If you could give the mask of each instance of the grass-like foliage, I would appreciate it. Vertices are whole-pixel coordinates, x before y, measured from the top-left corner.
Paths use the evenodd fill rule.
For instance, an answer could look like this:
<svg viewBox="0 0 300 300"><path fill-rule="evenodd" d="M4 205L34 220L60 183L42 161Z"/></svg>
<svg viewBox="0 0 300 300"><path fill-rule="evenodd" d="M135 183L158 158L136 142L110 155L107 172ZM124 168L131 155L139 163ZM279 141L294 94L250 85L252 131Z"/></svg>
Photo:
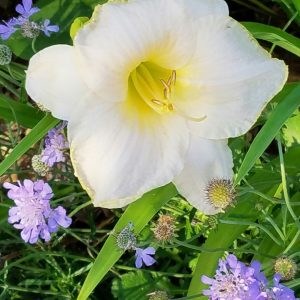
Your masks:
<svg viewBox="0 0 300 300"><path fill-rule="evenodd" d="M298 0L244 0L228 0L230 15L244 26L272 56L285 61L289 68L289 77L282 89L267 105L251 129L242 136L230 138L228 144L232 152L234 177L231 182L217 178L206 192L212 195L226 194L230 201L214 215L206 215L191 205L172 183L153 189L123 208L108 209L94 206L89 186L77 178L78 168L71 164L75 161L72 146L67 141L69 132L66 125L28 95L25 85L29 60L39 51L52 45L65 44L72 45L72 39L91 16L96 5L107 1L97 0L39 0L30 5L30 1L0 1L0 30L0 300L29 299L86 299L121 300L214 299L216 281L229 279L222 273L220 278L214 277L218 267L242 276L252 291L255 285L264 281L244 271L257 269L256 260L268 283L263 288L270 298L258 299L295 299L300 296L300 283L298 267L300 260L300 73L300 5ZM159 114L165 109L184 114L167 102L152 99L150 103ZM175 70L166 81L162 80L166 100L177 82ZM24 185L43 179L44 191ZM139 91L134 75L130 79ZM276 282L276 274L281 274L280 283ZM146 71L139 67L138 76ZM11 19L19 13L19 20ZM283 294L276 294L274 286ZM16 4L22 5L15 12ZM72 38L69 33L72 24ZM6 51L12 51L10 58ZM95 128L89 128L92 135ZM226 190L228 182L231 191ZM84 116L88 111L81 111Z"/></svg>

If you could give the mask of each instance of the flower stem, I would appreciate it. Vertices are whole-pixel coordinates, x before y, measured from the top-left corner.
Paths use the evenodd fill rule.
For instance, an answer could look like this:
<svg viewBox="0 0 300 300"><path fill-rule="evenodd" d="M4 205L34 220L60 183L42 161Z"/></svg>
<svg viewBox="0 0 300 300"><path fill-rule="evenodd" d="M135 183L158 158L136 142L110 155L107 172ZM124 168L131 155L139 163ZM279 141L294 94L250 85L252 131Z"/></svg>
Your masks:
<svg viewBox="0 0 300 300"><path fill-rule="evenodd" d="M73 210L69 215L70 218L76 214L77 212L86 207L90 205L91 203L92 205L92 200L90 200L80 205Z"/></svg>
<svg viewBox="0 0 300 300"><path fill-rule="evenodd" d="M220 219L219 222L224 224L239 225L253 226L258 228L265 232L277 245L281 246L283 245L281 241L276 238L266 227L260 224L253 222L242 221L228 220Z"/></svg>
<svg viewBox="0 0 300 300"><path fill-rule="evenodd" d="M296 224L298 228L299 231L300 229L300 224L298 219L291 205L289 196L288 191L285 168L283 155L282 146L279 134L277 137L278 152L279 150L280 167L281 171L282 183L284 198L286 205L287 208L289 212Z"/></svg>

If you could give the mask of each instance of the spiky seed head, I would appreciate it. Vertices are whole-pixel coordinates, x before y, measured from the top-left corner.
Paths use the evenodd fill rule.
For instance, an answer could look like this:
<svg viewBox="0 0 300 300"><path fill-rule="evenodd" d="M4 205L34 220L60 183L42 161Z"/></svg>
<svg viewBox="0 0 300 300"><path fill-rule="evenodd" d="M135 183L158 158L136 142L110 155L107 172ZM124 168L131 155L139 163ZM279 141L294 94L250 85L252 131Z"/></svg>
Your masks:
<svg viewBox="0 0 300 300"><path fill-rule="evenodd" d="M154 229L153 227L153 232L155 237L157 241L164 243L169 242L174 238L176 229L175 222L175 218L169 215L160 215L158 220L157 220Z"/></svg>
<svg viewBox="0 0 300 300"><path fill-rule="evenodd" d="M274 267L275 273L277 273L281 275L281 279L284 280L290 280L294 278L297 271L297 266L295 262L291 259L287 257L281 257L275 260Z"/></svg>
<svg viewBox="0 0 300 300"><path fill-rule="evenodd" d="M224 210L226 208L230 205L231 205L235 197L235 192L231 180L225 179L212 179L208 184L205 191L207 199L216 209L220 209Z"/></svg>
<svg viewBox="0 0 300 300"><path fill-rule="evenodd" d="M158 291L154 292L148 295L150 296L149 299L150 300L169 300L170 298L169 299L168 294L164 291Z"/></svg>
<svg viewBox="0 0 300 300"><path fill-rule="evenodd" d="M41 103L37 102L36 103L37 106L41 111L50 113L50 110L49 110L42 105Z"/></svg>
<svg viewBox="0 0 300 300"><path fill-rule="evenodd" d="M10 48L8 46L4 45L1 44L0 47L0 65L6 65L10 64L12 57L12 52Z"/></svg>
<svg viewBox="0 0 300 300"><path fill-rule="evenodd" d="M116 236L116 240L117 246L121 249L125 251L128 250L133 250L136 248L137 240L136 242L136 237L133 231L133 229L134 227L132 222L129 222Z"/></svg>
<svg viewBox="0 0 300 300"><path fill-rule="evenodd" d="M41 31L41 26L38 24L29 20L28 20L22 24L21 28L21 32L24 37L28 38L33 39L39 36L39 35Z"/></svg>
<svg viewBox="0 0 300 300"><path fill-rule="evenodd" d="M39 155L34 155L32 158L32 167L35 172L39 175L42 176L46 176L49 170L49 166L42 162L41 157L43 156Z"/></svg>
<svg viewBox="0 0 300 300"><path fill-rule="evenodd" d="M210 229L216 229L216 228L218 224L218 218L214 215L210 215L212 216L209 216L207 220L206 221L206 222Z"/></svg>

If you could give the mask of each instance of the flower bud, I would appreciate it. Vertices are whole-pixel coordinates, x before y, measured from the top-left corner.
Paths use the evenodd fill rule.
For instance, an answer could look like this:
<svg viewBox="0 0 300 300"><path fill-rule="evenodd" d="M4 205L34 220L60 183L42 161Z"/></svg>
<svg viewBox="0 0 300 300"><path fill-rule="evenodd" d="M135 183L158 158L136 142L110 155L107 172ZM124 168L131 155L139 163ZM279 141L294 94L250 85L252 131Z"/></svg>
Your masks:
<svg viewBox="0 0 300 300"><path fill-rule="evenodd" d="M21 28L21 32L23 36L28 38L33 39L39 36L39 35L41 31L41 26L38 24L34 22L28 20L22 24Z"/></svg>
<svg viewBox="0 0 300 300"><path fill-rule="evenodd" d="M210 215L206 221L207 224L209 228L214 230L215 229L217 228L218 223L218 219L215 215L211 215L211 217Z"/></svg>
<svg viewBox="0 0 300 300"><path fill-rule="evenodd" d="M291 259L287 257L280 257L275 261L274 266L275 273L277 273L281 275L281 279L284 280L289 280L293 279L297 271L297 266L295 262Z"/></svg>
<svg viewBox="0 0 300 300"><path fill-rule="evenodd" d="M128 250L134 250L136 247L136 237L133 231L134 226L133 223L129 222L120 232L121 233L116 234L116 240L117 246L121 249L125 251Z"/></svg>
<svg viewBox="0 0 300 300"><path fill-rule="evenodd" d="M169 300L169 298L166 292L164 291L156 291L148 295L150 296L149 299L150 300Z"/></svg>
<svg viewBox="0 0 300 300"><path fill-rule="evenodd" d="M43 161L42 163L41 157L43 156L39 155L34 155L32 158L32 167L35 172L39 175L41 176L45 176L49 170L48 164L47 166Z"/></svg>
<svg viewBox="0 0 300 300"><path fill-rule="evenodd" d="M207 199L216 209L220 209L223 210L229 206L230 205L231 205L235 197L235 193L231 180L225 179L212 179L207 186L206 191L206 195Z"/></svg>
<svg viewBox="0 0 300 300"><path fill-rule="evenodd" d="M8 46L4 45L1 44L0 47L0 65L6 65L10 64L12 57L12 52Z"/></svg>
<svg viewBox="0 0 300 300"><path fill-rule="evenodd" d="M153 229L154 235L157 241L164 243L169 242L174 238L176 228L175 223L175 218L169 215L160 215Z"/></svg>

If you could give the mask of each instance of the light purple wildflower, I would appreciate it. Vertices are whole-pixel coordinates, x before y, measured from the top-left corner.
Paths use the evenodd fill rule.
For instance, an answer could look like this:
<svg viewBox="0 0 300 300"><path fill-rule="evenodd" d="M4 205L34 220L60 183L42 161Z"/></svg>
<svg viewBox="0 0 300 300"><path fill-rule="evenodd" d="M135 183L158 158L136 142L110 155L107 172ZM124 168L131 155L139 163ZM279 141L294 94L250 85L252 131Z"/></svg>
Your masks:
<svg viewBox="0 0 300 300"><path fill-rule="evenodd" d="M47 19L43 22L45 23L41 26L41 29L44 33L46 36L50 37L51 32L58 32L59 30L59 26L57 25L50 25L50 21L51 20Z"/></svg>
<svg viewBox="0 0 300 300"><path fill-rule="evenodd" d="M280 277L277 273L274 277L274 286L270 287L269 288L267 279L261 270L261 264L255 260L249 267L237 260L236 256L229 254L225 261L223 260L219 260L219 266L213 279L206 276L202 276L202 282L211 286L209 289L203 291L203 294L209 296L209 300L296 300L293 291L285 286L279 283Z"/></svg>
<svg viewBox="0 0 300 300"><path fill-rule="evenodd" d="M210 285L209 289L203 291L203 294L209 297L210 300L238 300L254 300L258 299L257 297L260 293L259 285L257 281L254 277L255 270L238 261L234 255L228 255L225 261L223 260L219 260L219 264L214 278L210 278L204 275L201 279L203 283Z"/></svg>
<svg viewBox="0 0 300 300"><path fill-rule="evenodd" d="M50 233L58 231L58 225L65 227L69 227L71 223L71 219L67 217L65 209L60 206L53 210L50 206L50 200L53 196L52 190L48 183L45 183L43 180L33 181L26 179L22 184L19 180L18 185L16 185L9 183L4 183L3 187L9 190L7 194L10 199L14 201L16 206L10 208L8 222L12 224L16 228L21 230L21 237L24 241L32 244L36 243L39 237L47 242L51 238Z"/></svg>
<svg viewBox="0 0 300 300"><path fill-rule="evenodd" d="M5 24L0 24L0 36L2 40L7 40L17 29L14 27L16 24L14 19L12 19L10 20L3 23Z"/></svg>
<svg viewBox="0 0 300 300"><path fill-rule="evenodd" d="M157 261L150 255L154 255L156 251L153 247L147 247L146 249L138 248L135 249L136 253L135 252L136 259L135 264L136 268L141 268L143 265L144 263L146 266L150 266L152 265Z"/></svg>
<svg viewBox="0 0 300 300"><path fill-rule="evenodd" d="M65 161L65 159L63 151L69 147L69 145L61 131L62 128L59 128L55 129L51 129L48 133L47 137L45 139L45 148L42 153L41 156L41 161L43 162L50 167L51 167L56 163Z"/></svg>
<svg viewBox="0 0 300 300"><path fill-rule="evenodd" d="M36 13L40 10L38 7L32 7L32 0L22 0L22 4L18 4L16 7L16 11L25 19L27 19L31 16Z"/></svg>

